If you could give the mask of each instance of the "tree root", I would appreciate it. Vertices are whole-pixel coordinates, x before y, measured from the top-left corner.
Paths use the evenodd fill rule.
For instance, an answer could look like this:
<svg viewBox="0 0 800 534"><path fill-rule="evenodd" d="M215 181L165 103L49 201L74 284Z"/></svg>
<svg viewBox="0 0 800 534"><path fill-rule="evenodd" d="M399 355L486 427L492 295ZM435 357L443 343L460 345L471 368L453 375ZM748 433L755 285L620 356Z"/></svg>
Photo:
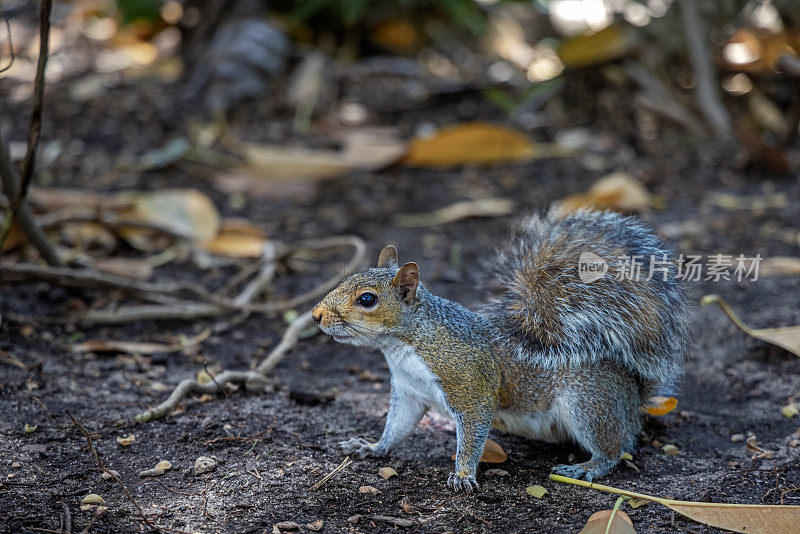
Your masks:
<svg viewBox="0 0 800 534"><path fill-rule="evenodd" d="M192 392L211 393L222 391L227 384L236 383L243 383L263 386L266 382L266 377L297 343L302 332L314 325L313 319L310 312L306 312L298 317L289 325L280 342L258 366L255 370L247 371L225 371L215 376L211 382L200 384L196 379L184 379L175 389L166 401L151 409L145 411L135 416L136 421L142 423L155 419L161 418L176 407L182 399Z"/></svg>

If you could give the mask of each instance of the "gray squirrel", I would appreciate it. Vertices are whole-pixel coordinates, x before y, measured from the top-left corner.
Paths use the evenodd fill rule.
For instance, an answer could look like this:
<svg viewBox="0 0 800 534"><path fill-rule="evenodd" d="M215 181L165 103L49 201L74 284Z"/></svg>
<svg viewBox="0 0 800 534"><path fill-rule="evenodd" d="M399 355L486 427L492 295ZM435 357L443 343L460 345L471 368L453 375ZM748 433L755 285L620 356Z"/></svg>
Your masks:
<svg viewBox="0 0 800 534"><path fill-rule="evenodd" d="M455 419L457 442L455 469L446 482L450 488L469 492L477 488L476 469L491 427L546 442L574 441L592 455L587 462L553 467L553 473L589 481L606 474L618 464L622 453L633 451L643 418L643 408L649 396L669 392L680 375L687 338L687 304L673 263L657 237L637 219L610 212L582 210L570 213L555 205L544 217L534 215L524 220L492 264L486 277L498 291L479 314L431 293L420 281L419 267L413 262L399 266L396 248L388 245L381 253L376 267L348 277L312 310L313 319L338 342L382 350L391 371L391 401L383 433L377 444L358 437L340 443L341 450L357 458L384 456L412 432L427 410L434 409ZM627 257L661 262L658 273L643 271L637 276L615 276ZM594 280L583 281L578 269L582 254L588 253L609 267Z"/></svg>

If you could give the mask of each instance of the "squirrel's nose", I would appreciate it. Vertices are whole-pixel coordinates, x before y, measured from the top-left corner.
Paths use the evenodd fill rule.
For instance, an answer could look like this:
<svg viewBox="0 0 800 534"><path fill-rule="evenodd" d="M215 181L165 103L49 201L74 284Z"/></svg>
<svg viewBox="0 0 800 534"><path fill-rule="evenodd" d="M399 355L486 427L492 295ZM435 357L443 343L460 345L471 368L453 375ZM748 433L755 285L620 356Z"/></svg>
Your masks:
<svg viewBox="0 0 800 534"><path fill-rule="evenodd" d="M318 305L314 307L311 313L314 321L319 324L321 322L323 315L323 311L322 306L323 305L319 304Z"/></svg>

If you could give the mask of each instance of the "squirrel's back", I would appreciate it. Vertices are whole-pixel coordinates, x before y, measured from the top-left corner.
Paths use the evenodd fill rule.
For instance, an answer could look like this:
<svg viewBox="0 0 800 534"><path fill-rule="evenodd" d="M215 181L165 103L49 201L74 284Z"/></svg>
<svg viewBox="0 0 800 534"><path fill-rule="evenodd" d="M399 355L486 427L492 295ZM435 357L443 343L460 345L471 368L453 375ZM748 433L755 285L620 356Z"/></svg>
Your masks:
<svg viewBox="0 0 800 534"><path fill-rule="evenodd" d="M491 266L494 276L490 286L497 295L487 314L495 325L503 342L515 348L518 358L544 367L555 368L601 360L613 360L640 378L649 391L665 390L671 387L680 374L687 336L687 306L671 255L652 232L636 219L609 212L583 210L565 214L557 205L544 217L535 215L525 219ZM593 262L596 268L607 265L606 273L585 271L582 277L578 265ZM651 260L656 267L649 280ZM636 262L641 266L638 278L635 271Z"/></svg>

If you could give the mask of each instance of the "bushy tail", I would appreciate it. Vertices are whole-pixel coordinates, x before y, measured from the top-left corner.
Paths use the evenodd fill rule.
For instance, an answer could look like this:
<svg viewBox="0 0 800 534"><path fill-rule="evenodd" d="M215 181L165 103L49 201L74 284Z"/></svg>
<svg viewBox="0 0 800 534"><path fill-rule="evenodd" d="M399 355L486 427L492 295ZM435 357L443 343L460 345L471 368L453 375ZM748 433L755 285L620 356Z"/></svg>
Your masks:
<svg viewBox="0 0 800 534"><path fill-rule="evenodd" d="M687 337L687 303L670 254L654 234L636 219L613 213L582 210L565 215L557 206L544 217L536 215L526 218L491 265L490 287L496 295L489 307L488 314L507 343L515 347L519 358L547 368L556 368L602 360L614 361L638 377L649 393L669 390L680 376ZM639 277L636 273L634 258L640 264ZM651 257L656 269L651 275Z"/></svg>

